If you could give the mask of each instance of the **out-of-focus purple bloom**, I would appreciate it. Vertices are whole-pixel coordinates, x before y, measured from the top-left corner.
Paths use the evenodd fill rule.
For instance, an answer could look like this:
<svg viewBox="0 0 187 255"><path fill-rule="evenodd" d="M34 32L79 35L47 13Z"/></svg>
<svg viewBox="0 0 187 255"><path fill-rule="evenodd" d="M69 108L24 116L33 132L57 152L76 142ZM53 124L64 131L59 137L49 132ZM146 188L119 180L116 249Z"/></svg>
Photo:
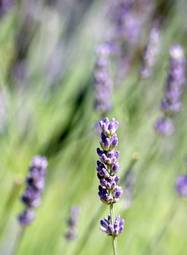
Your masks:
<svg viewBox="0 0 187 255"><path fill-rule="evenodd" d="M113 85L109 72L109 59L108 59L111 52L111 45L108 43L104 43L98 47L96 53L97 53L97 57L95 67L94 73L95 85L95 91L96 95L95 102L95 106L96 110L100 111L103 113L107 112L111 109L112 105L112 89Z"/></svg>
<svg viewBox="0 0 187 255"><path fill-rule="evenodd" d="M118 186L119 181L119 177L115 175L119 168L118 157L119 159L119 153L120 152L116 151L116 147L118 144L118 138L116 132L118 128L119 124L114 118L110 121L107 117L99 122L100 129L101 131L100 135L101 139L100 142L101 148L97 148L97 153L99 157L99 159L97 162L97 175L100 182L99 189L99 193L98 193L101 200L102 201L107 204L111 204L116 203L121 196L122 195L122 191L121 187Z"/></svg>
<svg viewBox="0 0 187 255"><path fill-rule="evenodd" d="M150 32L149 40L144 52L143 63L141 74L142 78L147 78L151 76L153 69L154 66L157 60L158 55L160 51L161 42L160 35L160 28L158 24L155 25L154 24Z"/></svg>
<svg viewBox="0 0 187 255"><path fill-rule="evenodd" d="M124 228L125 221L119 216L116 217L113 224L112 222L111 224L111 218L109 215L108 218L105 218L100 221L100 227L101 231L105 232L107 235L111 236L116 237L123 232Z"/></svg>
<svg viewBox="0 0 187 255"><path fill-rule="evenodd" d="M172 120L170 118L162 117L160 118L158 118L155 124L155 129L158 134L165 136L169 136L173 134L174 132L174 126Z"/></svg>
<svg viewBox="0 0 187 255"><path fill-rule="evenodd" d="M109 14L111 18L111 40L113 44L114 49L112 53L114 59L116 63L116 71L118 80L123 80L126 74L128 73L133 62L136 58L136 55L142 47L144 31L146 26L147 26L148 22L147 22L151 16L151 11L153 8L153 1L126 0L116 0L112 1L110 9Z"/></svg>
<svg viewBox="0 0 187 255"><path fill-rule="evenodd" d="M169 72L167 80L165 92L164 97L161 103L161 109L163 113L164 116L156 121L155 128L160 134L166 135L170 135L174 132L174 127L172 122L172 118L175 114L181 110L182 103L181 100L182 95L186 79L186 73L185 69L186 65L186 61L182 47L179 45L175 45L170 48L170 59Z"/></svg>
<svg viewBox="0 0 187 255"><path fill-rule="evenodd" d="M172 115L180 111L181 107L181 97L183 90L183 89L185 82L185 66L186 62L183 50L181 46L179 45L175 45L170 48L170 62L169 73L166 86L165 94L164 98L161 103L161 108L163 112L167 115Z"/></svg>
<svg viewBox="0 0 187 255"><path fill-rule="evenodd" d="M27 209L23 211L18 217L18 219L21 225L24 226L28 225L34 220L35 216L35 212L32 210Z"/></svg>
<svg viewBox="0 0 187 255"><path fill-rule="evenodd" d="M22 225L26 225L30 223L31 223L34 218L34 215L33 208L38 207L40 204L41 199L41 195L44 189L45 180L47 164L47 161L45 157L37 156L35 156L32 161L32 163L29 169L29 175L26 179L26 188L21 198L23 203L25 206L25 210L19 215L18 219L20 224Z"/></svg>
<svg viewBox="0 0 187 255"><path fill-rule="evenodd" d="M182 175L178 177L176 181L176 190L180 196L185 197L187 197L187 175Z"/></svg>
<svg viewBox="0 0 187 255"><path fill-rule="evenodd" d="M68 221L67 220L68 229L65 235L65 238L70 241L73 240L75 240L77 237L76 229L77 225L80 212L80 209L77 207L73 207L70 209L70 213Z"/></svg>
<svg viewBox="0 0 187 255"><path fill-rule="evenodd" d="M1 17L8 12L11 7L13 6L14 2L14 0L0 0L0 17Z"/></svg>
<svg viewBox="0 0 187 255"><path fill-rule="evenodd" d="M125 41L129 42L134 43L136 42L139 35L141 24L140 20L134 9L134 1L130 0L117 0L112 4L110 14L111 12L111 24L112 22L114 32L113 33L115 40Z"/></svg>

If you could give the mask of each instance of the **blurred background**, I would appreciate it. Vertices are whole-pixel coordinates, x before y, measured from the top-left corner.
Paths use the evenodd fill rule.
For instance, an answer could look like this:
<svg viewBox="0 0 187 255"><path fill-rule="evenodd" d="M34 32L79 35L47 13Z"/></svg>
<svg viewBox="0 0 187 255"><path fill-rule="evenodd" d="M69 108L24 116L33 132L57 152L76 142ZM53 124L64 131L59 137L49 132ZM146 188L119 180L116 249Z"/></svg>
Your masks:
<svg viewBox="0 0 187 255"><path fill-rule="evenodd" d="M99 220L108 214L107 206L102 204L98 196L98 182L96 172L96 149L99 145L99 138L95 128L98 121L104 116L115 117L120 123L118 132L119 140L121 184L125 193L115 208L115 214L119 214L126 220L125 231L118 239L119 254L137 255L177 255L186 254L187 248L186 223L187 202L184 195L176 191L175 183L178 176L187 174L187 121L186 117L187 103L187 95L186 80L180 94L181 106L178 112L165 117L172 119L173 131L160 134L154 128L157 119L166 114L159 105L164 96L166 86L172 77L168 78L172 59L170 50L173 45L180 45L185 57L187 53L187 25L186 20L187 0L111 0L107 1L91 0L1 0L0 5L0 190L1 195L0 212L0 255L41 255L54 254L83 255L112 254L111 240L99 230ZM36 211L36 219L25 229L23 237L19 240L20 226L16 218L23 209L20 197L25 188L25 181L32 158L36 155L44 155L48 160L45 191L43 193L40 207ZM67 237L68 225L71 208L78 208L79 213L76 223L76 236L70 241ZM183 72L186 67L183 60Z"/></svg>

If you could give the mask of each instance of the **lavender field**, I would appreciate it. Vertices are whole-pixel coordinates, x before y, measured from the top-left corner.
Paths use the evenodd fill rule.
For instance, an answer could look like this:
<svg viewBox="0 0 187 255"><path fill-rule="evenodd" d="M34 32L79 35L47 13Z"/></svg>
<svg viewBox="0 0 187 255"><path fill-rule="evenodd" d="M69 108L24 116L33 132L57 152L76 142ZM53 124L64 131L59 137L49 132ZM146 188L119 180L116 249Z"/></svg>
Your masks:
<svg viewBox="0 0 187 255"><path fill-rule="evenodd" d="M186 22L187 0L76 0L22 0L1 0L0 5L0 192L1 196L0 209L0 255L183 255L187 254L187 113L187 27Z"/></svg>

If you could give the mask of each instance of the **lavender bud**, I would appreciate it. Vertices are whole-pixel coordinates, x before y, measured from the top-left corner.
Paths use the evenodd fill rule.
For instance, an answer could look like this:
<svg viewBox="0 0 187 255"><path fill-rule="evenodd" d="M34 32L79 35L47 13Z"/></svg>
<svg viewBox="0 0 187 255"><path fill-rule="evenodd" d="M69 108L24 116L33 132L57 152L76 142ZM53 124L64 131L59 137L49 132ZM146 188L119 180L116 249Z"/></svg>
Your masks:
<svg viewBox="0 0 187 255"><path fill-rule="evenodd" d="M19 222L21 226L25 226L31 224L35 217L35 214L33 210L29 210L27 209L23 211L18 217Z"/></svg>
<svg viewBox="0 0 187 255"><path fill-rule="evenodd" d="M186 175L182 175L178 177L176 181L176 190L180 196L185 197L187 197L187 177Z"/></svg>
<svg viewBox="0 0 187 255"><path fill-rule="evenodd" d="M165 136L169 136L173 134L174 132L174 126L172 120L168 118L162 117L158 119L157 120L155 124L155 129L158 134Z"/></svg>
<svg viewBox="0 0 187 255"><path fill-rule="evenodd" d="M71 241L76 239L77 237L76 229L78 221L80 210L78 207L73 207L70 209L70 213L69 218L67 222L68 229L65 235L66 240L67 240Z"/></svg>
<svg viewBox="0 0 187 255"><path fill-rule="evenodd" d="M116 237L123 232L124 228L125 221L119 216L116 217L113 224L111 223L111 219L109 215L108 218L105 218L100 221L100 227L101 231L105 232L107 235L111 236Z"/></svg>

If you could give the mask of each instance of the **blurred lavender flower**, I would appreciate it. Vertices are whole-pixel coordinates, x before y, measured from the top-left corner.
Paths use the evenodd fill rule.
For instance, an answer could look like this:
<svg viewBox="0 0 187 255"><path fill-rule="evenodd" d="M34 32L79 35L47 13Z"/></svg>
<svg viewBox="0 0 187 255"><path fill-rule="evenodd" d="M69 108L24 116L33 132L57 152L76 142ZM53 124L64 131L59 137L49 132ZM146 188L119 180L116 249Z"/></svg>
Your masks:
<svg viewBox="0 0 187 255"><path fill-rule="evenodd" d="M158 24L154 24L150 32L149 40L144 52L143 63L141 74L142 78L147 78L151 76L153 69L154 66L157 60L158 55L160 51L161 44L160 39L160 28Z"/></svg>
<svg viewBox="0 0 187 255"><path fill-rule="evenodd" d="M29 175L26 180L26 189L23 195L22 196L22 202L25 206L25 210L19 215L18 220L20 224L20 225L25 226L29 224L33 221L35 214L33 209L41 204L40 203L41 199L41 195L44 189L45 180L47 164L47 161L45 157L37 156L35 156L32 161L32 163L29 170Z"/></svg>
<svg viewBox="0 0 187 255"><path fill-rule="evenodd" d="M184 55L183 48L179 45L175 45L170 48L170 62L169 73L166 86L165 95L165 96L161 103L161 108L163 112L167 115L172 115L180 111L181 107L181 97L183 90L183 89L185 82L185 67L186 61Z"/></svg>
<svg viewBox="0 0 187 255"><path fill-rule="evenodd" d="M23 211L19 216L19 221L22 226L24 226L28 225L33 221L35 217L35 213L34 211L30 209L27 209Z"/></svg>
<svg viewBox="0 0 187 255"><path fill-rule="evenodd" d="M111 109L112 105L112 85L113 87L112 81L110 77L108 68L109 64L109 60L108 59L111 52L111 45L108 43L102 43L97 49L96 54L97 52L97 57L96 61L94 74L95 82L95 92L96 90L95 106L96 110L100 111L103 113L107 112Z"/></svg>
<svg viewBox="0 0 187 255"><path fill-rule="evenodd" d="M156 123L155 124L155 130L160 134L164 136L169 136L173 134L174 132L174 126L172 120L169 118L163 117L159 117L161 118L158 118Z"/></svg>
<svg viewBox="0 0 187 255"><path fill-rule="evenodd" d="M112 2L110 9L109 14L111 18L111 25L112 29L111 34L111 42L115 45L113 55L117 63L117 71L116 69L118 79L120 80L124 79L124 77L128 72L132 63L136 59L136 55L139 54L139 50L142 47L144 31L150 17L151 11L153 8L153 1L149 1L145 0L141 1L137 0L117 0Z"/></svg>
<svg viewBox="0 0 187 255"><path fill-rule="evenodd" d="M181 110L182 102L181 104L181 99L185 82L185 71L186 61L182 47L179 45L175 45L170 48L170 60L169 73L166 85L165 94L163 99L161 103L161 109L164 115L164 117L157 120L155 125L155 129L159 134L164 135L170 135L172 134L174 130L174 126L172 122L172 118L175 114Z"/></svg>
<svg viewBox="0 0 187 255"><path fill-rule="evenodd" d="M75 240L77 237L76 229L78 221L80 210L78 207L73 207L70 209L70 213L69 218L67 222L68 228L66 235L65 233L65 238L70 241L73 240Z"/></svg>
<svg viewBox="0 0 187 255"><path fill-rule="evenodd" d="M176 190L180 196L185 197L187 197L187 175L182 175L178 177L177 176L176 185Z"/></svg>
<svg viewBox="0 0 187 255"><path fill-rule="evenodd" d="M101 229L108 234L113 236L115 238L118 234L122 232L123 228L124 221L117 217L114 223L112 217L113 204L118 201L122 194L122 188L118 184L120 178L116 174L119 169L119 162L118 164L119 152L115 149L118 144L118 138L116 132L118 128L119 124L114 118L110 121L107 117L99 122L100 130L100 135L101 139L100 142L101 148L97 148L97 152L99 159L97 162L97 175L100 183L99 188L99 196L101 201L109 205L110 205L110 211L111 215L108 218L101 221Z"/></svg>
<svg viewBox="0 0 187 255"><path fill-rule="evenodd" d="M0 17L1 17L6 14L13 5L14 4L14 0L0 0Z"/></svg>
<svg viewBox="0 0 187 255"><path fill-rule="evenodd" d="M115 39L116 38L119 39L124 39L124 35L126 37L128 25L133 23L131 17L129 23L127 21L130 15L129 14L133 9L133 0L118 0L113 2L112 3L110 12L111 22L113 26ZM134 33L132 30L130 33ZM136 32L136 29L135 30Z"/></svg>

